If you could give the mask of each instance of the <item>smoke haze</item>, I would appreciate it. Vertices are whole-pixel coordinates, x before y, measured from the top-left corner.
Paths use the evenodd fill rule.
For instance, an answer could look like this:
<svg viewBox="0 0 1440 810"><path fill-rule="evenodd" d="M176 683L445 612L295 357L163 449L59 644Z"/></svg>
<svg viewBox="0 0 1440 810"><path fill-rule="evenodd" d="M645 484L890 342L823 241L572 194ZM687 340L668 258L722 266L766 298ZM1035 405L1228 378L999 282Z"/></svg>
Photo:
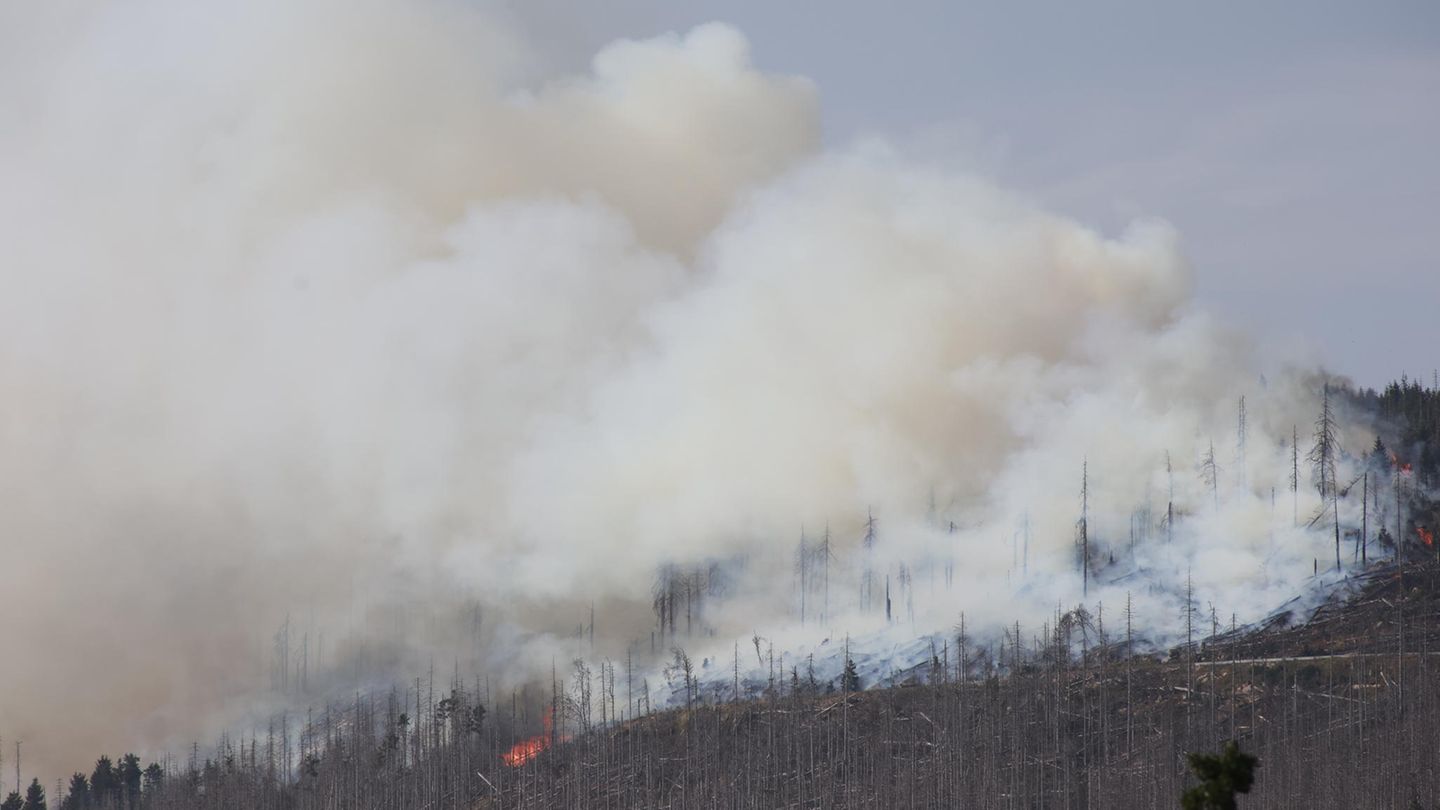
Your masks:
<svg viewBox="0 0 1440 810"><path fill-rule="evenodd" d="M954 565L954 585L922 603L916 624L940 630L964 608L981 627L1043 618L1082 597L1073 546L1083 465L1088 465L1091 538L1149 580L1139 611L1160 637L1173 631L1185 576L1224 613L1251 619L1300 591L1328 536L1297 530L1320 505L1307 477L1290 503L1291 427L1314 422L1318 381L1302 374L1261 378L1250 345L1190 306L1190 273L1172 229L1157 219L1105 236L970 176L915 163L881 141L822 151L815 86L754 68L742 33L721 24L604 48L585 74L525 82L531 52L501 13L456 2L261 2L216 6L158 0L131 4L9 4L0 9L0 127L0 522L8 609L0 615L0 734L25 740L27 760L56 773L125 748L176 749L250 716L271 686L274 630L288 619L313 631L311 654L339 669L364 657L378 672L466 656L512 682L548 665L593 602L609 653L649 634L651 585L661 566L724 563L738 582L704 619L719 647L794 613L794 543L829 526L837 544L834 626L859 632L875 617L852 617L862 524L871 509L882 527L877 567ZM1186 520L1164 547L1156 539L1171 482ZM1196 468L1212 441L1222 474L1212 491ZM1092 586L1088 599L1118 605L1133 585ZM1145 509L1149 541L1128 552L1135 511ZM1236 403L1249 404L1244 461L1237 450ZM1017 565L1016 531L1028 524L1028 556ZM483 606L481 640L468 622L470 604ZM1341 444L1362 450L1372 435L1356 431Z"/></svg>

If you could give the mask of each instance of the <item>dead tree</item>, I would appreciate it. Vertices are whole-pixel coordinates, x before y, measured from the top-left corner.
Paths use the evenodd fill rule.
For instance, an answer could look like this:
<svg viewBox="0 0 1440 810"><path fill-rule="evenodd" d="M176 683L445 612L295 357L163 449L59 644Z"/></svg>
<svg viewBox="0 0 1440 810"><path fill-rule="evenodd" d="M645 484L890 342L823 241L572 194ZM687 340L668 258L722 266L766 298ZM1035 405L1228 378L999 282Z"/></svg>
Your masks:
<svg viewBox="0 0 1440 810"><path fill-rule="evenodd" d="M823 596L821 622L823 626L828 624L830 615L829 592L829 573L830 563L833 556L828 521L825 526L823 538L818 548L818 553L822 567L822 584Z"/></svg>
<svg viewBox="0 0 1440 810"><path fill-rule="evenodd" d="M1088 516L1088 457L1082 461L1081 515L1077 525L1077 544L1079 548L1079 563L1082 575L1082 595L1088 595L1089 549Z"/></svg>
<svg viewBox="0 0 1440 810"><path fill-rule="evenodd" d="M1028 577L1028 549L1030 541L1030 520L1029 511L1026 509L1023 519L1022 540L1021 561L1021 570L1022 578Z"/></svg>
<svg viewBox="0 0 1440 810"><path fill-rule="evenodd" d="M1173 542L1173 529L1175 516L1174 511L1174 477L1170 451L1166 450L1165 455L1165 468L1167 476L1168 496L1165 523L1167 543Z"/></svg>
<svg viewBox="0 0 1440 810"><path fill-rule="evenodd" d="M867 611L873 608L875 579L874 564L874 550L878 538L877 527L877 522L872 509L867 511L867 518L865 524L865 532L862 542L862 551L864 558L861 588L861 609Z"/></svg>
<svg viewBox="0 0 1440 810"><path fill-rule="evenodd" d="M1247 422L1245 397L1241 395L1238 401L1237 415L1236 480L1239 488L1243 490L1247 486L1246 465Z"/></svg>
<svg viewBox="0 0 1440 810"><path fill-rule="evenodd" d="M1210 440L1206 454L1201 461L1201 477L1206 486L1211 489L1214 507L1218 514L1218 483L1220 471L1215 457L1213 440Z"/></svg>
<svg viewBox="0 0 1440 810"><path fill-rule="evenodd" d="M1369 492L1368 486L1369 474L1368 470L1363 474L1362 493L1362 522L1360 550L1361 562L1363 568L1367 563L1368 539L1368 514Z"/></svg>
<svg viewBox="0 0 1440 810"><path fill-rule="evenodd" d="M1298 426L1292 426L1292 470L1289 483L1292 493L1292 517L1293 525L1298 527L1298 486L1299 482L1298 465Z"/></svg>
<svg viewBox="0 0 1440 810"><path fill-rule="evenodd" d="M806 600L809 587L809 570L812 554L805 530L802 524L796 556L795 568L799 583L799 604L800 622L803 628L806 622Z"/></svg>
<svg viewBox="0 0 1440 810"><path fill-rule="evenodd" d="M1314 437L1315 443L1308 456L1318 480L1317 486L1321 499L1321 515L1329 508L1333 512L1336 564L1336 571L1341 568L1340 546L1340 527L1338 515L1339 486L1336 477L1336 457L1338 450L1338 427L1331 407L1328 381L1323 388L1321 413L1315 423Z"/></svg>

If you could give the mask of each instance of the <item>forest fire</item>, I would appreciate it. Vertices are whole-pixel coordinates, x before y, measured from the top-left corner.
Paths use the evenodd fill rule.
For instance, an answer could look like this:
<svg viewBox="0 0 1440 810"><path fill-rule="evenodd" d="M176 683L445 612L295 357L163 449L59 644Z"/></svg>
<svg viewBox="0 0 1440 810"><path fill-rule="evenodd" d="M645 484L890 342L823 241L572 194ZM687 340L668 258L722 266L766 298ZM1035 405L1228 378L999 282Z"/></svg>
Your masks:
<svg viewBox="0 0 1440 810"><path fill-rule="evenodd" d="M1388 452L1392 468L1402 475L1407 475L1412 473L1412 465L1409 463L1402 463L1395 452L1393 450Z"/></svg>
<svg viewBox="0 0 1440 810"><path fill-rule="evenodd" d="M551 744L552 730L552 715L551 710L547 709L543 721L544 730L542 734L525 739L517 743L501 756L503 760L509 767L519 767L530 761L549 748Z"/></svg>
<svg viewBox="0 0 1440 810"><path fill-rule="evenodd" d="M515 745L508 751L501 756L509 767L518 767L533 759L549 747L549 738L548 733L523 740Z"/></svg>
<svg viewBox="0 0 1440 810"><path fill-rule="evenodd" d="M1428 547L1433 547L1435 542L1433 532L1423 527L1417 527L1416 531L1421 541Z"/></svg>

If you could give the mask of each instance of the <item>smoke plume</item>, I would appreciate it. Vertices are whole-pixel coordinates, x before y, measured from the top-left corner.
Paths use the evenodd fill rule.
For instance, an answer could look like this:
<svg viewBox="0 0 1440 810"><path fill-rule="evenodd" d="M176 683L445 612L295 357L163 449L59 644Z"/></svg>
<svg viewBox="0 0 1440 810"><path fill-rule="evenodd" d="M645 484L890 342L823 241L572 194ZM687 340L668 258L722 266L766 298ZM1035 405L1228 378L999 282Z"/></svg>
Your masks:
<svg viewBox="0 0 1440 810"><path fill-rule="evenodd" d="M288 624L289 679L302 637L312 677L361 681L461 659L513 682L570 655L570 637L594 604L600 649L613 656L651 632L652 583L664 567L722 566L730 586L700 617L714 646L796 622L795 552L802 530L813 543L828 526L836 551L825 633L860 632L882 620L859 609L861 571L908 572L917 632L947 628L964 609L978 627L1042 621L1060 604L1137 599L1137 622L1173 638L1185 578L1226 616L1252 619L1299 591L1329 541L1302 528L1320 505L1307 471L1291 503L1292 426L1306 443L1318 407L1315 379L1282 373L1263 383L1249 344L1190 305L1190 273L1171 227L1151 220L1105 236L973 177L914 162L881 141L822 150L813 85L756 69L740 32L720 24L605 47L584 74L523 81L532 52L501 13L446 1L19 3L0 8L0 289L0 518L7 608L0 617L0 735L24 739L27 761L53 775L119 749L179 750L259 711L276 685L276 629ZM1082 584L1074 548L1085 470L1094 580ZM1220 472L1213 485L1199 468L1212 443ZM872 552L860 548L867 514L879 528ZM1248 401L1247 438L1238 441L1236 405ZM1169 503L1186 518L1159 529Z"/></svg>

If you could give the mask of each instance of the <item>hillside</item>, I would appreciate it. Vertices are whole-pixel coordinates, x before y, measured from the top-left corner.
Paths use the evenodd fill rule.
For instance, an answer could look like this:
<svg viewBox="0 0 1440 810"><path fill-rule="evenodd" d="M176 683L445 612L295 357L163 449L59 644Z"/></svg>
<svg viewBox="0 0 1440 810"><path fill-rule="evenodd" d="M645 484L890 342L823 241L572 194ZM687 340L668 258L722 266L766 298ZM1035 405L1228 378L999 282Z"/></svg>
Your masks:
<svg viewBox="0 0 1440 810"><path fill-rule="evenodd" d="M1260 758L1259 778L1244 807L1430 808L1440 791L1440 694L1440 567L1427 551L1404 566L1378 565L1351 582L1350 597L1301 616L1279 614L1264 626L1221 633L1164 655L1129 655L1124 638L1097 638L1074 654L1082 625L1069 616L1021 651L986 651L990 677L975 676L981 655L968 651L950 667L940 662L909 685L844 694L842 682L812 683L797 674L761 699L695 705L616 722L630 713L613 688L557 698L534 691L479 705L480 688L455 684L445 696L418 682L412 695L366 697L310 715L301 727L275 728L264 738L222 739L215 758L160 769L90 794L64 807L246 808L889 808L893 807L1082 808L1174 807L1188 779L1183 756L1235 739ZM564 722L547 722L556 707Z"/></svg>
<svg viewBox="0 0 1440 810"><path fill-rule="evenodd" d="M1440 744L1440 621L1436 563L1429 561L1402 569L1390 565L1370 572L1351 602L1323 607L1308 621L1213 638L1195 650L1175 649L1167 660L1125 655L1120 643L1071 661L1039 649L1019 663L1017 674L961 684L940 676L935 683L844 695L788 695L771 701L703 707L666 713L586 736L536 757L480 803L480 807L884 807L1087 808L1172 807L1189 780L1183 754L1237 739L1261 760L1260 776L1245 807L1426 808L1440 790L1435 752Z"/></svg>

